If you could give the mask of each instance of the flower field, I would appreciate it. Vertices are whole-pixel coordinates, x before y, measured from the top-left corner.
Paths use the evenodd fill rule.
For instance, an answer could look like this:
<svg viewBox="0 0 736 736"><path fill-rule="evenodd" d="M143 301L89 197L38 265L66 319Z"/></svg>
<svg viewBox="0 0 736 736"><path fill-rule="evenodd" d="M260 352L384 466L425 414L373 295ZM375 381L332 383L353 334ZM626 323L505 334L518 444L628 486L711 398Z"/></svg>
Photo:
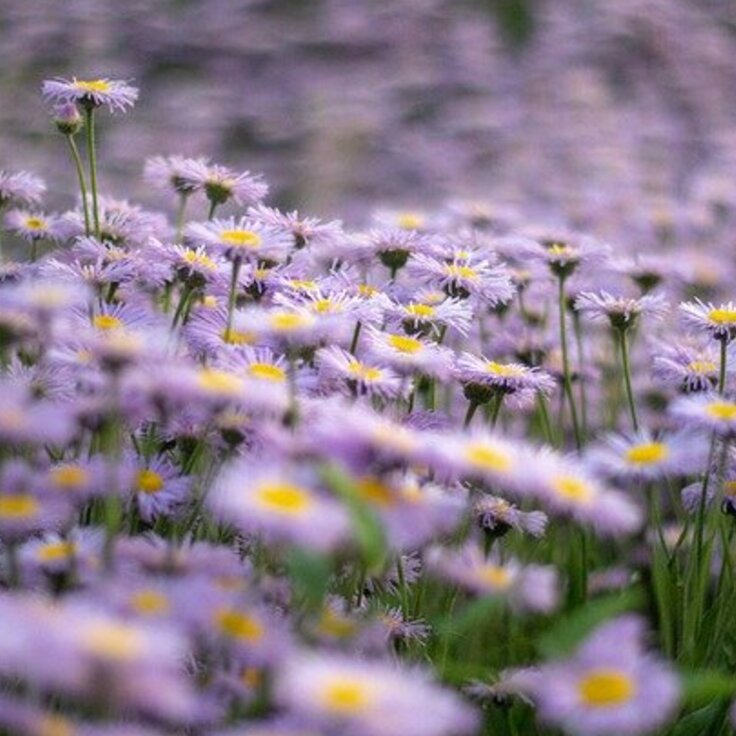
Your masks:
<svg viewBox="0 0 736 736"><path fill-rule="evenodd" d="M736 298L729 190L691 198L689 223L664 218L645 227L613 225L604 217L542 217L538 206L511 212L482 197L459 197L407 208L397 197L365 203L336 220L284 206L265 175L209 156L167 152L138 158L133 134L128 153L139 169L129 188L159 197L160 208L108 193L107 180L120 180L99 141L125 129L146 104L146 86L125 78L68 75L39 80L37 95L49 114L40 149L64 156L67 191L7 156L0 174L0 730L1 736L560 736L721 736L736 727Z"/></svg>

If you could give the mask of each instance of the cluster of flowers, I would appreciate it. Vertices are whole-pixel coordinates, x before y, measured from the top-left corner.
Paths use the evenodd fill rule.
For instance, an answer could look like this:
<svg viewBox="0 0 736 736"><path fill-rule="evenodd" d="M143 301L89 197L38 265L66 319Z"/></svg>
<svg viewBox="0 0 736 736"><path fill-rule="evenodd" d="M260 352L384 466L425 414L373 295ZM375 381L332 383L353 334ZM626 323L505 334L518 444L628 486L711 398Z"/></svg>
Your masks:
<svg viewBox="0 0 736 736"><path fill-rule="evenodd" d="M672 660L690 668L727 667L734 636L729 624L735 581L730 517L736 510L736 402L732 400L729 355L736 332L736 305L683 300L679 322L665 300L694 285L661 258L623 253L581 233L535 228L501 236L469 208L447 207L432 213L378 211L373 226L359 231L267 206L262 178L199 159L155 158L145 163L145 181L179 200L177 219L98 194L94 129L99 112L132 108L139 91L124 81L63 79L43 84L56 126L69 145L82 193L77 208L56 216L38 210L44 184L28 173L0 173L0 200L7 230L29 244L29 257L0 266L0 727L17 734L155 734L174 728L209 734L333 734L427 736L469 733L502 717L500 732L529 732L533 718L573 734L643 734L669 723L683 704L683 684ZM533 636L586 608L589 599L617 589L642 593L648 605L600 626L574 651L540 664ZM732 681L718 680L720 699L734 694ZM188 219L192 206L208 212L206 221ZM74 141L85 131L85 163Z"/></svg>

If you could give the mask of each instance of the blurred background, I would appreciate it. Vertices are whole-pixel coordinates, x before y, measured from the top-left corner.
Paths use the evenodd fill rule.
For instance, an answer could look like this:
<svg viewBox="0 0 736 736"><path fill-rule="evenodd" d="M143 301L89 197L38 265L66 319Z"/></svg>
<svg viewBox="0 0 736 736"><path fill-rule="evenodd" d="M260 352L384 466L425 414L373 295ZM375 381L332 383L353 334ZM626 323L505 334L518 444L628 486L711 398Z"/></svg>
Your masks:
<svg viewBox="0 0 736 736"><path fill-rule="evenodd" d="M736 152L736 3L721 0L152 0L2 0L0 7L0 120L0 168L27 168L47 178L50 208L66 208L74 202L75 182L62 140L53 133L39 91L43 78L58 76L131 78L142 91L137 107L126 116L100 117L104 192L153 205L164 204L144 189L140 177L144 158L156 154L206 155L235 168L263 172L272 185L271 203L359 221L375 206L428 208L449 198L481 198L499 209L522 210L527 216L561 219L613 235L694 227L708 213L733 205Z"/></svg>

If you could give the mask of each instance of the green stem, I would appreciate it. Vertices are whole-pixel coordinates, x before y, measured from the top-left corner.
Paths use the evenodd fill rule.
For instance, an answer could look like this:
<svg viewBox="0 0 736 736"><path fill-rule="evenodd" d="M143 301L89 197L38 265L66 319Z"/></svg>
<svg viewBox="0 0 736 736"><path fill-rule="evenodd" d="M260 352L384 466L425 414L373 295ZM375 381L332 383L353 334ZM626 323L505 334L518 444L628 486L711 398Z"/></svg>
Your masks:
<svg viewBox="0 0 736 736"><path fill-rule="evenodd" d="M564 392L568 401L575 440L577 449L582 448L582 440L575 400L572 389L572 385L568 351L567 334L565 311L565 290L564 288L565 280L563 276L558 279L558 304L560 337L563 368L563 380Z"/></svg>
<svg viewBox="0 0 736 736"><path fill-rule="evenodd" d="M547 443L551 445L555 445L554 437L545 396L539 392L537 394L537 398L543 429Z"/></svg>
<svg viewBox="0 0 736 736"><path fill-rule="evenodd" d="M175 328L183 314L193 292L193 290L188 284L183 287L177 307L172 320L172 328Z"/></svg>
<svg viewBox="0 0 736 736"><path fill-rule="evenodd" d="M498 393L496 397L492 400L489 419L489 423L491 428L495 428L498 420L503 402L504 397L502 393Z"/></svg>
<svg viewBox="0 0 736 736"><path fill-rule="evenodd" d="M579 394L581 409L581 421L583 434L587 436L588 419L586 387L584 372L585 359L584 354L582 327L579 313L574 311L573 320L573 324L575 336L579 371Z"/></svg>
<svg viewBox="0 0 736 736"><path fill-rule="evenodd" d="M92 199L92 210L94 226L94 233L96 238L100 239L100 228L98 198L97 171L94 112L94 108L87 104L84 109L85 111L85 123L87 138L88 155L89 161L90 184Z"/></svg>
<svg viewBox="0 0 736 736"><path fill-rule="evenodd" d="M175 243L180 243L182 239L185 222L185 216L189 194L188 192L181 192L177 210L176 221Z"/></svg>
<svg viewBox="0 0 736 736"><path fill-rule="evenodd" d="M217 201L211 200L210 201L210 205L207 218L209 222L213 219L215 211L218 205Z"/></svg>
<svg viewBox="0 0 736 736"><path fill-rule="evenodd" d="M356 323L354 330L350 348L350 354L355 355L362 327L362 323L359 319Z"/></svg>
<svg viewBox="0 0 736 736"><path fill-rule="evenodd" d="M66 137L75 167L78 179L82 201L83 211L85 226L85 235L89 236L91 233L89 207L88 194L83 165L79 151L73 136L68 134Z"/></svg>
<svg viewBox="0 0 736 736"><path fill-rule="evenodd" d="M631 382L630 363L628 344L628 331L625 327L619 330L619 342L626 394L634 431L638 433L639 427Z"/></svg>
<svg viewBox="0 0 736 736"><path fill-rule="evenodd" d="M725 390L726 378L727 356L727 339L723 338L720 341L720 359L719 376L718 391L719 395L723 395Z"/></svg>
<svg viewBox="0 0 736 736"><path fill-rule="evenodd" d="M465 415L463 426L465 429L469 426L477 410L480 405L476 402L470 401L468 408Z"/></svg>

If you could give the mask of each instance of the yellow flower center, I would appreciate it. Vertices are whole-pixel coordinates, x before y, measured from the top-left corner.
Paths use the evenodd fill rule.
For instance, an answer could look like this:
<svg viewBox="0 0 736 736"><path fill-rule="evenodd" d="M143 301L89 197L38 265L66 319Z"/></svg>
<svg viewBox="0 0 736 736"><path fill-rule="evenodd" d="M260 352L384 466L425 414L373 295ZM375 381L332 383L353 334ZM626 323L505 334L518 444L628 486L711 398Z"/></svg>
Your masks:
<svg viewBox="0 0 736 736"><path fill-rule="evenodd" d="M506 365L498 363L494 361L490 361L486 363L486 370L492 374L501 377L517 377L522 376L525 372L524 367L517 365Z"/></svg>
<svg viewBox="0 0 736 736"><path fill-rule="evenodd" d="M723 490L725 495L730 496L736 496L736 480L730 480L723 483Z"/></svg>
<svg viewBox="0 0 736 736"><path fill-rule="evenodd" d="M423 304L408 304L406 308L407 313L413 316L418 317L426 318L434 316L436 312L435 308L429 305Z"/></svg>
<svg viewBox="0 0 736 736"><path fill-rule="evenodd" d="M593 490L582 480L572 476L561 476L553 479L552 484L552 488L557 494L565 499L575 503L585 504L591 501L593 497Z"/></svg>
<svg viewBox="0 0 736 736"><path fill-rule="evenodd" d="M93 320L93 325L96 329L105 331L120 328L123 324L120 319L111 315L102 314L94 317Z"/></svg>
<svg viewBox="0 0 736 736"><path fill-rule="evenodd" d="M293 312L276 312L270 316L270 325L275 331L287 332L297 330L310 324L310 319L305 315Z"/></svg>
<svg viewBox="0 0 736 736"><path fill-rule="evenodd" d="M396 222L399 228L403 229L414 230L422 228L425 223L425 219L420 213L407 212L398 214Z"/></svg>
<svg viewBox="0 0 736 736"><path fill-rule="evenodd" d="M298 515L306 511L311 507L313 500L311 492L306 489L287 483L261 486L256 493L256 499L260 505L274 512L287 515Z"/></svg>
<svg viewBox="0 0 736 736"><path fill-rule="evenodd" d="M596 708L600 708L616 706L629 701L636 693L636 685L627 674L618 670L600 669L589 672L580 682L578 686L580 697L586 705Z"/></svg>
<svg viewBox="0 0 736 736"><path fill-rule="evenodd" d="M203 253L199 253L191 249L187 249L183 254L183 259L188 263L202 267L208 270L212 270L213 271L217 269L217 265L213 260Z"/></svg>
<svg viewBox="0 0 736 736"><path fill-rule="evenodd" d="M388 335L388 341L389 345L396 350L402 353L409 354L416 354L424 347L422 342L414 338L401 335Z"/></svg>
<svg viewBox="0 0 736 736"><path fill-rule="evenodd" d="M552 245L548 247L548 254L554 257L567 257L571 255L572 251L569 246L557 243Z"/></svg>
<svg viewBox="0 0 736 736"><path fill-rule="evenodd" d="M130 604L136 612L145 615L155 615L167 613L171 607L168 598L163 594L156 590L144 589L136 592L130 599Z"/></svg>
<svg viewBox="0 0 736 736"><path fill-rule="evenodd" d="M246 345L254 343L256 338L254 334L240 331L231 328L228 330L226 329L221 332L221 337L224 342L231 345Z"/></svg>
<svg viewBox="0 0 736 736"><path fill-rule="evenodd" d="M276 382L283 382L286 378L286 374L284 370L278 366L268 363L257 362L249 364L247 371L253 378Z"/></svg>
<svg viewBox="0 0 736 736"><path fill-rule="evenodd" d="M467 459L471 464L480 468L498 472L507 472L511 466L511 461L508 455L495 448L481 444L471 444L466 449L465 454Z"/></svg>
<svg viewBox="0 0 736 736"><path fill-rule="evenodd" d="M87 649L93 654L110 660L131 660L143 652L144 646L144 641L139 631L133 626L111 622L102 622L94 624L85 630L84 637Z"/></svg>
<svg viewBox="0 0 736 736"><path fill-rule="evenodd" d="M466 265L450 264L445 265L445 272L450 276L454 278L459 278L469 280L477 279L477 274L476 270L469 266Z"/></svg>
<svg viewBox="0 0 736 736"><path fill-rule="evenodd" d="M291 279L288 283L291 288L299 290L303 290L308 291L313 290L317 287L316 282L311 280Z"/></svg>
<svg viewBox="0 0 736 736"><path fill-rule="evenodd" d="M52 485L65 490L75 488L84 484L88 481L89 475L87 471L83 468L75 465L64 465L52 469L49 474L49 479Z"/></svg>
<svg viewBox="0 0 736 736"><path fill-rule="evenodd" d="M710 321L720 325L736 323L736 310L723 308L717 308L709 311L707 316Z"/></svg>
<svg viewBox="0 0 736 736"><path fill-rule="evenodd" d="M360 496L366 501L375 505L382 506L391 506L395 504L396 500L395 495L390 488L375 477L366 477L357 481L357 486Z"/></svg>
<svg viewBox="0 0 736 736"><path fill-rule="evenodd" d="M359 379L367 382L380 380L382 376L382 372L380 369L365 365L359 361L355 360L349 362L347 367L349 372L355 375Z"/></svg>
<svg viewBox="0 0 736 736"><path fill-rule="evenodd" d="M630 462L637 465L646 465L659 463L665 460L669 456L670 452L669 448L664 443L652 442L650 443L645 443L634 446L628 449L626 453L626 459Z"/></svg>
<svg viewBox="0 0 736 736"><path fill-rule="evenodd" d="M252 667L248 667L241 673L241 681L249 688L254 689L260 686L263 680L262 672L258 668Z"/></svg>
<svg viewBox="0 0 736 736"><path fill-rule="evenodd" d="M358 292L360 296L367 297L372 297L378 294L379 290L375 287L371 286L367 284L360 284L358 287Z"/></svg>
<svg viewBox="0 0 736 736"><path fill-rule="evenodd" d="M330 299L324 298L325 299L316 300L312 305L314 310L318 313L328 313L336 311L340 311L337 305L333 303Z"/></svg>
<svg viewBox="0 0 736 736"><path fill-rule="evenodd" d="M509 571L500 566L488 564L480 568L479 573L480 580L493 588L502 589L508 588L512 581L512 577Z"/></svg>
<svg viewBox="0 0 736 736"><path fill-rule="evenodd" d="M43 562L51 562L68 558L75 554L76 550L76 546L73 542L63 541L46 544L39 548L38 553L38 559Z"/></svg>
<svg viewBox="0 0 736 736"><path fill-rule="evenodd" d="M0 519L17 520L28 519L37 515L40 510L40 504L34 497L27 494L9 494L0 496Z"/></svg>
<svg viewBox="0 0 736 736"><path fill-rule="evenodd" d="M371 698L366 684L355 680L351 681L345 678L328 684L323 694L323 704L330 712L346 715L360 712L366 709L370 703Z"/></svg>
<svg viewBox="0 0 736 736"><path fill-rule="evenodd" d="M42 715L38 723L35 732L39 736L74 736L76 729L72 726L71 722L61 716L55 715Z"/></svg>
<svg viewBox="0 0 736 736"><path fill-rule="evenodd" d="M707 405L705 409L708 415L717 420L729 421L736 420L736 404L724 401L716 401Z"/></svg>
<svg viewBox="0 0 736 736"><path fill-rule="evenodd" d="M111 85L105 80L100 79L92 80L77 80L75 79L72 84L78 89L84 92L93 93L99 93L103 94L109 92L111 89Z"/></svg>
<svg viewBox="0 0 736 736"><path fill-rule="evenodd" d="M262 237L257 233L249 230L239 229L224 230L220 234L220 240L224 243L228 245L240 248L244 248L257 249L262 243Z"/></svg>
<svg viewBox="0 0 736 736"><path fill-rule="evenodd" d="M207 392L217 395L237 395L242 391L243 383L239 377L231 373L213 369L203 369L198 372L197 379L198 385Z"/></svg>
<svg viewBox="0 0 736 736"><path fill-rule="evenodd" d="M223 609L217 612L216 617L217 624L222 633L232 638L250 642L257 642L264 636L264 629L262 624L251 616L241 612L229 609Z"/></svg>
<svg viewBox="0 0 736 736"><path fill-rule="evenodd" d="M346 616L340 615L328 607L323 612L319 622L318 628L320 632L329 636L340 638L349 636L354 633L357 624Z"/></svg>
<svg viewBox="0 0 736 736"><path fill-rule="evenodd" d="M702 360L696 360L688 363L687 370L697 374L704 374L715 373L717 369L716 364L710 361Z"/></svg>
<svg viewBox="0 0 736 736"><path fill-rule="evenodd" d="M25 219L25 227L29 230L37 231L46 229L47 226L45 221L41 218L35 216L31 216Z"/></svg>
<svg viewBox="0 0 736 736"><path fill-rule="evenodd" d="M216 296L212 295L206 295L202 300L201 305L206 308L211 309L215 309L218 305L218 300Z"/></svg>
<svg viewBox="0 0 736 736"><path fill-rule="evenodd" d="M136 482L138 491L148 494L155 494L161 491L165 485L162 476L158 473L149 469L143 469L138 472Z"/></svg>

